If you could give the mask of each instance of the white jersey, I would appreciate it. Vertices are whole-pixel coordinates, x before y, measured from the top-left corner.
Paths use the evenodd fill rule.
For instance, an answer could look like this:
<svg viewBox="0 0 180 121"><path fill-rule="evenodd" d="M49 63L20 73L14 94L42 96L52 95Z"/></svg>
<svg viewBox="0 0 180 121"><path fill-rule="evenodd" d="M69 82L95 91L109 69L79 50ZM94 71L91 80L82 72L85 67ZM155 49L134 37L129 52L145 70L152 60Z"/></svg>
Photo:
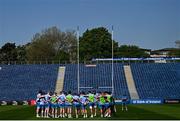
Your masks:
<svg viewBox="0 0 180 121"><path fill-rule="evenodd" d="M40 102L41 94L39 92L36 97L36 102Z"/></svg>
<svg viewBox="0 0 180 121"><path fill-rule="evenodd" d="M40 98L40 105L44 105L45 103L45 102L44 98Z"/></svg>
<svg viewBox="0 0 180 121"><path fill-rule="evenodd" d="M50 99L50 95L48 94L47 93L44 97L46 102L48 102Z"/></svg>
<svg viewBox="0 0 180 121"><path fill-rule="evenodd" d="M95 98L94 102L97 102L99 97L99 93L97 93L95 94Z"/></svg>

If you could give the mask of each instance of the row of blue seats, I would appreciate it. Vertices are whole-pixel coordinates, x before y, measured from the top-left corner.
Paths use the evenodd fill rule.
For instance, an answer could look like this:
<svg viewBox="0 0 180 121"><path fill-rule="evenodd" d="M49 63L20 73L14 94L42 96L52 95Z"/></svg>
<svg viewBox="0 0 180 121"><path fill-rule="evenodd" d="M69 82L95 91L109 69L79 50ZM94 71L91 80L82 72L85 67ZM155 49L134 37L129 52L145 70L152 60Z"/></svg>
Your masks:
<svg viewBox="0 0 180 121"><path fill-rule="evenodd" d="M22 100L35 99L37 93L39 89L46 91L54 91L57 78L58 70L59 66L63 66L58 64L46 64L42 65L0 65L1 69L0 70L0 100ZM180 98L180 63L171 64L131 64L131 67L137 90L140 98ZM112 91L112 73L111 68L112 70L112 64L97 64L96 67L88 67L84 64L80 64L80 87L80 91L87 91L91 90L104 91ZM124 64L116 63L114 66L114 94L116 98L121 98L122 95L125 94L129 97L129 93L128 89L123 68ZM67 64L66 67L63 90L67 91L71 90L73 92L78 92L77 73L77 64ZM91 87L93 88L86 88Z"/></svg>
<svg viewBox="0 0 180 121"><path fill-rule="evenodd" d="M180 69L180 64L178 63L168 63L164 64L131 64L131 68L135 82L136 87L140 98L180 98L180 77L179 73Z"/></svg>
<svg viewBox="0 0 180 121"><path fill-rule="evenodd" d="M0 73L0 100L22 100L35 99L37 93L40 89L46 91L50 90L54 91L56 83L57 76L58 70L59 65L0 65L1 68Z"/></svg>
<svg viewBox="0 0 180 121"><path fill-rule="evenodd" d="M79 78L80 84L80 91L90 91L94 90L99 91L108 91L112 92L112 65L110 64L97 64L96 66L88 67L86 65L80 64L79 75L80 73L80 80ZM114 77L113 75L114 83L114 94L116 98L120 98L121 96L125 94L125 95L129 96L128 88L127 87L126 80L124 75L123 64L114 64ZM66 69L64 85L64 91L73 90L73 92L77 92L78 91L77 86L78 88L77 77L77 64L69 64L71 65L66 65Z"/></svg>
<svg viewBox="0 0 180 121"><path fill-rule="evenodd" d="M55 85L57 78L58 70L59 64L52 64L48 65L44 64L45 65L0 65L1 68L0 73L0 100L20 100L35 99L37 91L40 90L49 91L54 91L55 89ZM83 87L92 87L96 89L98 91L111 91L112 82L111 80L112 76L111 68L112 68L111 64L99 64L95 67L87 67L81 63L80 68L80 86ZM129 95L127 88L127 86L124 75L123 66L124 65L115 65L114 68L115 72L114 73L114 94L118 97L123 94ZM67 64L66 67L65 77L64 84L64 90L66 91L73 90L71 91L76 92L78 91L77 84L77 64ZM81 88L80 91L88 91L91 89L85 88Z"/></svg>

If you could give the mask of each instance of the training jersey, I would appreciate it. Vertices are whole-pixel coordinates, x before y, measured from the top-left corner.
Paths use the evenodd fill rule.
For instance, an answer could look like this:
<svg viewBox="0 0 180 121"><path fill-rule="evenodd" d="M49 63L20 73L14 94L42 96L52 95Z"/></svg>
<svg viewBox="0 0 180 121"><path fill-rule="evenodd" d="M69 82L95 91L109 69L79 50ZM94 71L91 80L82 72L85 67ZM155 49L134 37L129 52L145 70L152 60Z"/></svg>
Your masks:
<svg viewBox="0 0 180 121"><path fill-rule="evenodd" d="M44 105L45 104L45 100L44 97L41 97L40 100L40 105Z"/></svg>
<svg viewBox="0 0 180 121"><path fill-rule="evenodd" d="M77 95L74 95L73 98L74 102L79 102L79 98L81 98Z"/></svg>
<svg viewBox="0 0 180 121"><path fill-rule="evenodd" d="M48 102L50 100L50 96L51 95L47 94L44 96L45 102Z"/></svg>
<svg viewBox="0 0 180 121"><path fill-rule="evenodd" d="M99 100L100 103L103 104L106 102L104 96L100 95Z"/></svg>
<svg viewBox="0 0 180 121"><path fill-rule="evenodd" d="M106 102L111 102L111 95L106 95L107 99Z"/></svg>
<svg viewBox="0 0 180 121"><path fill-rule="evenodd" d="M58 96L53 96L50 98L50 102L55 104L56 103L58 98L56 97Z"/></svg>
<svg viewBox="0 0 180 121"><path fill-rule="evenodd" d="M66 97L66 99L68 103L72 103L73 101L73 96L70 94L69 93Z"/></svg>
<svg viewBox="0 0 180 121"><path fill-rule="evenodd" d="M82 104L86 104L87 102L87 98L84 96L80 96L80 101Z"/></svg>
<svg viewBox="0 0 180 121"><path fill-rule="evenodd" d="M65 94L62 94L58 96L58 99L59 103L64 103L66 99L66 98Z"/></svg>
<svg viewBox="0 0 180 121"><path fill-rule="evenodd" d="M36 102L40 102L41 96L41 94L39 92L36 97Z"/></svg>
<svg viewBox="0 0 180 121"><path fill-rule="evenodd" d="M90 94L89 92L88 97L89 102L95 102L95 95L91 93Z"/></svg>
<svg viewBox="0 0 180 121"><path fill-rule="evenodd" d="M94 102L98 102L99 97L99 93L96 93L95 95Z"/></svg>
<svg viewBox="0 0 180 121"><path fill-rule="evenodd" d="M37 95L36 102L41 105L44 105L45 104L45 100L43 96L39 93Z"/></svg>

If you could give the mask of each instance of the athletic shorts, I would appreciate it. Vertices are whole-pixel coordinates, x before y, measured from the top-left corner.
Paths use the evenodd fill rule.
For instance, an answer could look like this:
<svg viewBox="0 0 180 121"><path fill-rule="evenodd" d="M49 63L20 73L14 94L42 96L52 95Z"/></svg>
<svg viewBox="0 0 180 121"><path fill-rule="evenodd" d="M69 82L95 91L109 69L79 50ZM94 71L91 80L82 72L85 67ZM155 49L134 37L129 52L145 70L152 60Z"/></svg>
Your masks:
<svg viewBox="0 0 180 121"><path fill-rule="evenodd" d="M90 106L94 107L95 105L95 103L93 102L89 102L88 106L90 107Z"/></svg>
<svg viewBox="0 0 180 121"><path fill-rule="evenodd" d="M104 104L104 105L107 110L110 106L110 102L109 104L108 102Z"/></svg>
<svg viewBox="0 0 180 121"><path fill-rule="evenodd" d="M109 103L110 108L113 104L113 102L109 102Z"/></svg>
<svg viewBox="0 0 180 121"><path fill-rule="evenodd" d="M75 108L79 108L81 106L80 103L74 102L73 105Z"/></svg>
<svg viewBox="0 0 180 121"><path fill-rule="evenodd" d="M50 103L48 102L44 104L45 109L46 108L49 108L50 107Z"/></svg>
<svg viewBox="0 0 180 121"><path fill-rule="evenodd" d="M36 102L36 107L39 108L40 108L40 102Z"/></svg>
<svg viewBox="0 0 180 121"><path fill-rule="evenodd" d="M64 108L65 107L65 103L59 103L58 106L60 108Z"/></svg>
<svg viewBox="0 0 180 121"><path fill-rule="evenodd" d="M122 105L127 105L127 101L122 101Z"/></svg>
<svg viewBox="0 0 180 121"><path fill-rule="evenodd" d="M67 107L71 107L72 105L72 103L66 102L65 105Z"/></svg>
<svg viewBox="0 0 180 121"><path fill-rule="evenodd" d="M57 108L58 106L59 105L55 103L51 103L51 108Z"/></svg>
<svg viewBox="0 0 180 121"><path fill-rule="evenodd" d="M104 107L104 104L100 103L98 103L98 107L101 109L105 108Z"/></svg>
<svg viewBox="0 0 180 121"><path fill-rule="evenodd" d="M82 110L86 109L88 105L86 104L81 104L81 108Z"/></svg>
<svg viewBox="0 0 180 121"><path fill-rule="evenodd" d="M98 105L98 103L96 102L94 102L94 107L95 109Z"/></svg>
<svg viewBox="0 0 180 121"><path fill-rule="evenodd" d="M37 109L38 108L44 108L45 106L44 102L43 104L40 102L36 102Z"/></svg>

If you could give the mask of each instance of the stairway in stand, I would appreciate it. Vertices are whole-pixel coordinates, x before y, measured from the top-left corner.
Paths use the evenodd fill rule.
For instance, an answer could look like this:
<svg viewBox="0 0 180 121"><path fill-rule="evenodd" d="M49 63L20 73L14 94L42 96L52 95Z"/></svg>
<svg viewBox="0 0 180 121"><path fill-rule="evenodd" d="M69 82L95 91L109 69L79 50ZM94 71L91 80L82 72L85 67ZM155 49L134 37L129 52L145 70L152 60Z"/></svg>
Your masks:
<svg viewBox="0 0 180 121"><path fill-rule="evenodd" d="M63 90L64 81L65 73L65 67L59 67L58 75L56 83L55 93L56 92L58 93Z"/></svg>
<svg viewBox="0 0 180 121"><path fill-rule="evenodd" d="M128 88L130 95L131 99L139 99L139 96L137 92L133 77L131 70L131 67L129 65L125 65L124 68L125 75L128 87Z"/></svg>

